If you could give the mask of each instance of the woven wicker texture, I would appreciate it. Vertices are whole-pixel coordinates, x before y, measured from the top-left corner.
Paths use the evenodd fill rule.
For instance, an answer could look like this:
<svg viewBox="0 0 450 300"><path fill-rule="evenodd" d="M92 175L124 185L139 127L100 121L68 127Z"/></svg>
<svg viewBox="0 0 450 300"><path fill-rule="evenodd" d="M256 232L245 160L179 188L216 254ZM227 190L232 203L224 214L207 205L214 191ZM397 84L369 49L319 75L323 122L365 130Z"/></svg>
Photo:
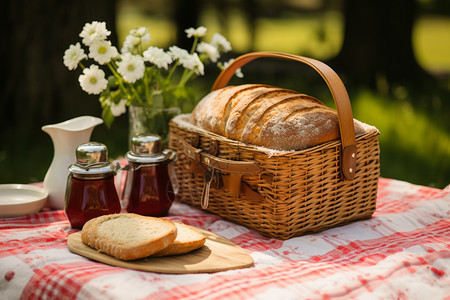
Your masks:
<svg viewBox="0 0 450 300"><path fill-rule="evenodd" d="M179 158L175 165L176 172L180 188L177 197L183 202L200 208L201 195L204 184L204 176L201 171L194 172L190 167L193 161L184 154L181 139L195 145L198 139L198 148L208 152L212 140L217 142L218 147L217 156L224 159L256 162L262 170L259 174L245 175L241 178L248 186L263 196L263 200L256 200L242 195L236 196L217 186L221 176L227 176L217 171L214 178L216 185L211 185L208 210L225 218L253 229L264 235L281 239L285 239L311 232L316 232L357 220L371 217L375 209L379 174L379 155L378 132L371 132L357 137L357 166L354 181L343 180L340 171L341 142L337 140L306 150L271 156L259 148L234 141L215 134L178 125L175 119L170 122L170 134L169 147L178 152Z"/></svg>

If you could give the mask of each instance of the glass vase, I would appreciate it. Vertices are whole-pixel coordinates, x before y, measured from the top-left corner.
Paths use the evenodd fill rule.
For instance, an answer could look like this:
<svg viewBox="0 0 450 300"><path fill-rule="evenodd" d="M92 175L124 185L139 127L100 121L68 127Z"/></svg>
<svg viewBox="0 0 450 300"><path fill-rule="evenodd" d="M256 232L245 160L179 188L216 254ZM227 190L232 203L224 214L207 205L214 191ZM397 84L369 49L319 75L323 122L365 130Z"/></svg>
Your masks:
<svg viewBox="0 0 450 300"><path fill-rule="evenodd" d="M131 138L139 134L156 134L160 136L162 140L163 147L168 146L169 130L169 121L174 117L180 113L180 109L176 107L161 109L155 108L151 106L147 105L140 106L134 105L129 106L129 141L131 141Z"/></svg>

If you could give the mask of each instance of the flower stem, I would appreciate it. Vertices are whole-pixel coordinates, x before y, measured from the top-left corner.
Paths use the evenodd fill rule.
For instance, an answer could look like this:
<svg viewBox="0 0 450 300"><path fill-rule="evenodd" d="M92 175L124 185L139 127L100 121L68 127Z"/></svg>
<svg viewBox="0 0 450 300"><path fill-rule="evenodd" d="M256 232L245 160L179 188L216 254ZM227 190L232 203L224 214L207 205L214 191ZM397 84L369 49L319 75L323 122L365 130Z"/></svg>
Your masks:
<svg viewBox="0 0 450 300"><path fill-rule="evenodd" d="M111 62L107 64L114 76L118 79L119 85L123 92L126 96L128 100L131 100L131 96L129 92L123 83L123 80L119 73L117 73L115 66L112 62ZM137 93L137 92L132 84L130 84L132 90L136 96L136 97L140 103L141 104L143 104L142 100Z"/></svg>
<svg viewBox="0 0 450 300"><path fill-rule="evenodd" d="M195 36L193 44L191 49L190 54L193 54L195 52L199 38L198 36Z"/></svg>
<svg viewBox="0 0 450 300"><path fill-rule="evenodd" d="M170 71L165 81L167 85L170 81L171 77L173 74L178 65L180 65L179 62L176 62L175 64Z"/></svg>
<svg viewBox="0 0 450 300"><path fill-rule="evenodd" d="M190 74L186 80L185 77L186 77L188 73L188 69L184 69L182 76L178 85L178 87L183 87L184 85L187 81L187 80L190 76Z"/></svg>
<svg viewBox="0 0 450 300"><path fill-rule="evenodd" d="M140 105L144 105L144 102L143 101L139 95L133 84L129 83L129 85L131 88L131 89L138 100Z"/></svg>
<svg viewBox="0 0 450 300"><path fill-rule="evenodd" d="M149 105L150 103L151 97L150 93L149 84L149 80L147 74L147 72L144 72L144 86L146 98L146 101ZM151 83L151 80L150 81Z"/></svg>
<svg viewBox="0 0 450 300"><path fill-rule="evenodd" d="M194 71L192 70L185 69L185 71L183 73L182 77L179 82L178 87L183 87L192 75L193 75Z"/></svg>

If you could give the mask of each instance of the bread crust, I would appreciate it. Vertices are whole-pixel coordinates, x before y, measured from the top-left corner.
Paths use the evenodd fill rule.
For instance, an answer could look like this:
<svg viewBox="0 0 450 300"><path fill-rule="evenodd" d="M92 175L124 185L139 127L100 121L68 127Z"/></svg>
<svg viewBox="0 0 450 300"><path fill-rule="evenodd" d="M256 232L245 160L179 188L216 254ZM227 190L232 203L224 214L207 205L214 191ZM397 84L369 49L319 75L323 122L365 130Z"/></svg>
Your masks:
<svg viewBox="0 0 450 300"><path fill-rule="evenodd" d="M174 222L177 227L177 238L166 248L152 255L156 257L165 256L179 255L188 253L197 249L201 247L205 244L206 238L202 233L198 231L195 227L188 225L182 223Z"/></svg>
<svg viewBox="0 0 450 300"><path fill-rule="evenodd" d="M226 117L229 113L233 99L240 93L242 92L260 87L264 87L264 85L242 85L238 86L229 86L219 90L214 91L207 95L202 102L198 103L195 110L193 112L194 118L198 120L198 126L210 131L223 135L224 122L226 122ZM202 112L207 111L211 112L208 119L200 116L195 116L196 111Z"/></svg>
<svg viewBox="0 0 450 300"><path fill-rule="evenodd" d="M160 218L148 217L130 213L121 213L101 216L90 220L84 225L81 234L81 239L85 244L102 252L123 260L134 260L149 256L169 246L175 240L177 233L176 225L170 220ZM143 224L155 227L155 233L147 237L137 241L127 237L127 232L132 234L133 230L138 230L137 226L132 226L133 223L138 224ZM113 233L114 230L120 230L125 232L125 236L119 239ZM126 228L121 227L120 223L124 218L128 218Z"/></svg>
<svg viewBox="0 0 450 300"><path fill-rule="evenodd" d="M238 140L240 139L243 131L249 121L251 121L256 111L260 111L261 105L267 105L277 100L278 99L292 97L292 91L288 90L281 89L275 88L265 88L265 90L259 93L253 97L242 97L232 110L225 125L225 133L227 137Z"/></svg>
<svg viewBox="0 0 450 300"><path fill-rule="evenodd" d="M340 133L337 112L325 105L316 98L293 91L265 85L253 84L238 86L230 86L214 91L201 100L192 113L192 123L204 129L228 138L255 145L277 150L300 150L340 138ZM355 124L356 133L361 132L362 128Z"/></svg>

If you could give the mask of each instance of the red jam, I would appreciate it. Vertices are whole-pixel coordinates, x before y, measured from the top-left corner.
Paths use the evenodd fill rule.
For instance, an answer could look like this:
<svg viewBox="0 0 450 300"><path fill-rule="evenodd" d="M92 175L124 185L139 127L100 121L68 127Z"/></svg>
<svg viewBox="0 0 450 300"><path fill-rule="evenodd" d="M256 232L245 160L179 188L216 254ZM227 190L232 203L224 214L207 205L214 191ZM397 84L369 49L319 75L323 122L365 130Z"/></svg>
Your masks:
<svg viewBox="0 0 450 300"><path fill-rule="evenodd" d="M131 190L129 195L128 204L126 208L127 212L156 217L167 216L169 210L174 200L174 194L172 184L168 172L168 164L164 163L153 166L145 166L137 167L140 166L131 162L130 163L134 170L132 176Z"/></svg>
<svg viewBox="0 0 450 300"><path fill-rule="evenodd" d="M119 213L121 209L119 200L114 183L114 176L107 177L109 178L92 180L80 179L73 177L71 179L71 184L70 193L66 202L65 212L69 220L72 227L81 229L85 223L89 220L99 216L108 214Z"/></svg>

